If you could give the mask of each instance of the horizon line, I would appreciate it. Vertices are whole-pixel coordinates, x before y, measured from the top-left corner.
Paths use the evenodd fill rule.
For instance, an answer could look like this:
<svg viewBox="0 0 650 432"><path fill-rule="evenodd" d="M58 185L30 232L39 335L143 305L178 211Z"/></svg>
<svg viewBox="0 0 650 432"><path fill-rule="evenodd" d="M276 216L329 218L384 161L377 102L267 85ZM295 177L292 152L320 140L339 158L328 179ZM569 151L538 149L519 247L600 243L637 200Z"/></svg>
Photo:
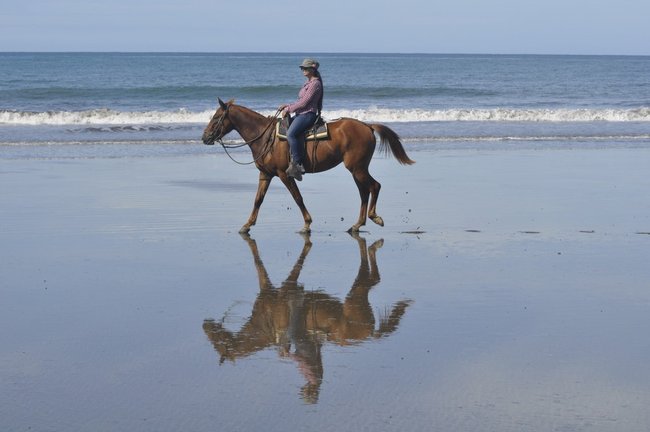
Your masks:
<svg viewBox="0 0 650 432"><path fill-rule="evenodd" d="M459 56L556 56L611 57L650 57L650 54L606 54L564 53L536 53L514 52L511 53L503 52L488 53L484 52L421 52L361 51L357 52L349 51L323 51L319 52L299 51L176 51L172 50L168 51L159 50L143 51L97 50L99 51L77 50L54 50L50 51L32 50L15 50L6 51L0 50L1 54L194 54L198 55L213 54L239 54L262 55L278 54L281 55L401 55L405 56L414 55L425 55L438 56L442 55Z"/></svg>

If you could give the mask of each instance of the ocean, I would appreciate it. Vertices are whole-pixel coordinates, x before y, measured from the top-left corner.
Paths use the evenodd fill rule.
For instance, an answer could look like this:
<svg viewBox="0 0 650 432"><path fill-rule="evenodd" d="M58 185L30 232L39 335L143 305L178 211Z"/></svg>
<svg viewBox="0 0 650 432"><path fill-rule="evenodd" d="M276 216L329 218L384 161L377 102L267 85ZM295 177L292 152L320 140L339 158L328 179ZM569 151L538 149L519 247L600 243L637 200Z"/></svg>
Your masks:
<svg viewBox="0 0 650 432"><path fill-rule="evenodd" d="M463 55L397 54L201 53L0 53L0 158L72 158L194 154L221 151L218 147L204 148L199 137L217 106L217 99L230 100L270 116L280 104L294 101L304 80L298 66L305 56L319 59L325 88L324 118L354 117L364 121L386 123L398 132L409 150L438 148L609 147L644 147L650 145L650 57L612 56ZM241 141L235 133L227 137L228 141Z"/></svg>

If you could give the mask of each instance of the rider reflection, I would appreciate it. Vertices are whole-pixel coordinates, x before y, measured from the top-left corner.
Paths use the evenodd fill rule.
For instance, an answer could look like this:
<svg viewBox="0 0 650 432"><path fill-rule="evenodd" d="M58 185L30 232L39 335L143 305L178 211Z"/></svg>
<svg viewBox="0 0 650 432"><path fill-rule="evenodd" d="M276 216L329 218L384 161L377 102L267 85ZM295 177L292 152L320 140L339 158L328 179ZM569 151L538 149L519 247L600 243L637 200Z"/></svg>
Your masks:
<svg viewBox="0 0 650 432"><path fill-rule="evenodd" d="M306 382L299 394L308 403L317 403L323 378L323 366L321 354L322 345L327 341L341 346L361 343L367 339L384 337L395 331L410 302L406 300L396 303L388 316L381 316L378 328L375 328L375 318L368 299L369 290L379 283L380 277L376 261L376 252L384 243L380 239L367 248L366 240L357 234L351 235L358 243L360 254L360 264L357 276L344 302L321 291L306 291L298 281L299 276L312 245L309 235L303 235L305 241L301 252L289 275L279 288L273 286L259 254L256 242L247 235L242 236L251 249L259 280L260 291L257 297L250 317L237 333L225 329L222 322L209 319L204 321L203 328L207 336L220 356L220 362L233 361L271 347L276 347L281 357L295 361Z"/></svg>

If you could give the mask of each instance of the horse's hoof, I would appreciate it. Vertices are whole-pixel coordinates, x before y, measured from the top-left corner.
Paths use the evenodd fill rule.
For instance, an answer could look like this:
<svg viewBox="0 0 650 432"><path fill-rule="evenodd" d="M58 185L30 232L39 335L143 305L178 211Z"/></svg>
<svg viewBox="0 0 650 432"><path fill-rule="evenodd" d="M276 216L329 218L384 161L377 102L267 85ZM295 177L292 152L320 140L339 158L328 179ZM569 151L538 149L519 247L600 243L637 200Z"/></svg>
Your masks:
<svg viewBox="0 0 650 432"><path fill-rule="evenodd" d="M371 220L378 225L383 227L384 226L384 222L382 218L379 216L374 216L370 218L372 219Z"/></svg>
<svg viewBox="0 0 650 432"><path fill-rule="evenodd" d="M302 234L310 234L311 232L311 228L309 227L304 227L297 233Z"/></svg>
<svg viewBox="0 0 650 432"><path fill-rule="evenodd" d="M240 234L248 234L250 231L250 227L245 225L239 231Z"/></svg>
<svg viewBox="0 0 650 432"><path fill-rule="evenodd" d="M355 226L350 227L347 231L349 233L359 233L360 229L360 227L355 225Z"/></svg>

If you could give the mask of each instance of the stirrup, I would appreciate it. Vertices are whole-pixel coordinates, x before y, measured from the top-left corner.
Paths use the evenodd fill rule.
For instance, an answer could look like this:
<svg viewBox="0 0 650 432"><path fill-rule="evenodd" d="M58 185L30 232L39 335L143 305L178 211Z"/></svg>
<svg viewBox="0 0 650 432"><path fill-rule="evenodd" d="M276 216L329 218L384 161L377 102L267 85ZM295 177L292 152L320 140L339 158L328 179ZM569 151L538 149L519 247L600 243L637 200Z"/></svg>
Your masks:
<svg viewBox="0 0 650 432"><path fill-rule="evenodd" d="M287 176L288 174L291 178L292 177L298 181L302 181L302 176L305 172L304 168L301 164L297 164L292 161L291 161L287 170L286 169Z"/></svg>

